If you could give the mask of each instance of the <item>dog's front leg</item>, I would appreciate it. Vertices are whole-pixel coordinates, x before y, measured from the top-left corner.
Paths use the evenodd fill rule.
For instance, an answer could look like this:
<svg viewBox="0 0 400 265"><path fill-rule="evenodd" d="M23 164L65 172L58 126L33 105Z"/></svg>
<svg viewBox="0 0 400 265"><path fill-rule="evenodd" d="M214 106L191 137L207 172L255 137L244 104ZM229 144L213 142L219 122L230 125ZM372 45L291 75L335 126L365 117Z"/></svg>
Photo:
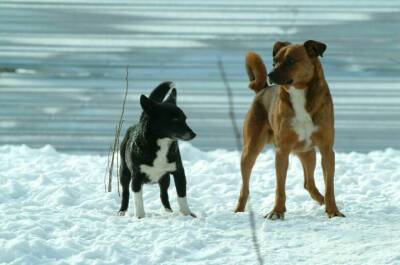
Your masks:
<svg viewBox="0 0 400 265"><path fill-rule="evenodd" d="M326 212L329 218L334 217L345 217L338 209L336 205L334 191L334 182L335 160L335 155L332 146L323 146L325 147L320 147L321 159L322 166L323 170L325 185L325 198Z"/></svg>
<svg viewBox="0 0 400 265"><path fill-rule="evenodd" d="M134 208L135 214L135 215L138 219L146 217L145 216L145 214L143 202L143 181L141 177L139 176L134 176L132 182L132 189L134 193L134 202L135 210Z"/></svg>
<svg viewBox="0 0 400 265"><path fill-rule="evenodd" d="M285 150L281 150L280 148L277 148L275 157L276 179L276 190L275 205L272 211L265 216L266 218L274 220L275 219L284 219L284 214L286 210L285 203L286 202L285 185L287 173L289 156L289 152Z"/></svg>
<svg viewBox="0 0 400 265"><path fill-rule="evenodd" d="M177 167L176 171L172 173L174 178L175 186L177 191L178 197L178 201L180 212L184 215L191 215L192 217L196 217L196 215L192 213L188 205L187 199L186 196L186 179L184 169L181 161L176 161Z"/></svg>

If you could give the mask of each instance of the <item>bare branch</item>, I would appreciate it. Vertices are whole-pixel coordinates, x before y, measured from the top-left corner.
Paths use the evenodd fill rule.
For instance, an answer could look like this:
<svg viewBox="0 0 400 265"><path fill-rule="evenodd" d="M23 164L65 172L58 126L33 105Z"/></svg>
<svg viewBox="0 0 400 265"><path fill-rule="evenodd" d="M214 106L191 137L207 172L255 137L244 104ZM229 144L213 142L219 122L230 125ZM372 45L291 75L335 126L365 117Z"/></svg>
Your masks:
<svg viewBox="0 0 400 265"><path fill-rule="evenodd" d="M107 183L106 178L107 180L107 175L110 164L110 157L111 147L110 145L108 152L107 160L107 164L105 173L104 178L105 192L107 192Z"/></svg>
<svg viewBox="0 0 400 265"><path fill-rule="evenodd" d="M118 170L119 163L118 165L119 147L120 141L119 139L122 127L124 121L123 118L125 111L126 102L128 93L129 83L129 66L127 66L126 69L126 79L125 77L126 84L124 97L123 102L122 109L118 124L117 125L115 129L115 135L113 145L110 145L110 147L108 155L108 162L106 170L106 176L108 170L108 187L107 191L110 192L112 191L112 176L113 172L115 155L117 155L116 159L117 171L117 181L118 193L120 196L119 185L119 174Z"/></svg>

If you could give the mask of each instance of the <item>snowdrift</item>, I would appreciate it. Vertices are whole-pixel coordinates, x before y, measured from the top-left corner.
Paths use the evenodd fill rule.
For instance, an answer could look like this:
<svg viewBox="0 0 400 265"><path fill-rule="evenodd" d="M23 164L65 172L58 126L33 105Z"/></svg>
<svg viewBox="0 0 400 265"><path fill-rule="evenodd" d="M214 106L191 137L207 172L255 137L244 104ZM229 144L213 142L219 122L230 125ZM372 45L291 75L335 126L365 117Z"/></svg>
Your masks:
<svg viewBox="0 0 400 265"><path fill-rule="evenodd" d="M239 153L221 150L202 152L188 144L181 144L181 151L188 179L188 198L190 206L199 218L183 217L177 211L176 193L172 182L170 189L170 199L175 213L165 213L160 203L158 185L145 185L144 190L146 218L138 220L132 216L132 200L127 217L116 216L120 202L114 181L113 193L104 193L104 179L106 156L97 156L60 154L49 145L39 149L31 149L25 146L0 146L0 264L205 264L256 264L256 258L252 249L248 213L234 214L233 210L238 196L240 183L239 162ZM296 157L291 157L287 181L287 212L284 221L271 221L263 219L263 215L273 208L275 181L273 150L268 150L259 157L251 182L251 203L255 213L257 232L262 254L266 264L400 264L400 169L400 152L390 149L366 154L353 153L336 155L336 197L338 205L347 218L327 219L323 208L317 205L303 188L303 178L301 166ZM316 179L319 189L324 192L321 167L317 164Z"/></svg>

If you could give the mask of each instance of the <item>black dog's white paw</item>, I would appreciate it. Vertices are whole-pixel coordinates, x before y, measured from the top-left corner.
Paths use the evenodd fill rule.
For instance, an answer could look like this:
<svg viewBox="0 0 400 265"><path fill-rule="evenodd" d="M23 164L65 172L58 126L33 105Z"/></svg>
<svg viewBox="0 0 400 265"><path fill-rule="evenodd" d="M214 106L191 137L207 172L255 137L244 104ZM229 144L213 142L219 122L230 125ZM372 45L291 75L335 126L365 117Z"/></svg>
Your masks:
<svg viewBox="0 0 400 265"><path fill-rule="evenodd" d="M118 216L125 216L125 215L127 211L119 211L118 214Z"/></svg>
<svg viewBox="0 0 400 265"><path fill-rule="evenodd" d="M136 218L141 219L145 217L145 213L144 210L140 209L139 209L135 211L135 214Z"/></svg>
<svg viewBox="0 0 400 265"><path fill-rule="evenodd" d="M197 216L193 213L189 211L180 211L181 214L185 216L190 216L194 218L197 218Z"/></svg>

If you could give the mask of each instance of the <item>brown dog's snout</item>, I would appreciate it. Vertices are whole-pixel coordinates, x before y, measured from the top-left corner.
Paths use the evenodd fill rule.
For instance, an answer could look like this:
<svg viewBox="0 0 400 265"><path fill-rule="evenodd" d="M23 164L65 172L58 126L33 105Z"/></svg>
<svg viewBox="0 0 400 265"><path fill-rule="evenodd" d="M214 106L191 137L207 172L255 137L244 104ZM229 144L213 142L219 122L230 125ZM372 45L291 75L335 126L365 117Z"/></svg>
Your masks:
<svg viewBox="0 0 400 265"><path fill-rule="evenodd" d="M283 74L282 76L282 71L273 70L267 75L270 82L273 83L280 85L288 85L292 83L293 81L293 79L289 78L288 80Z"/></svg>

